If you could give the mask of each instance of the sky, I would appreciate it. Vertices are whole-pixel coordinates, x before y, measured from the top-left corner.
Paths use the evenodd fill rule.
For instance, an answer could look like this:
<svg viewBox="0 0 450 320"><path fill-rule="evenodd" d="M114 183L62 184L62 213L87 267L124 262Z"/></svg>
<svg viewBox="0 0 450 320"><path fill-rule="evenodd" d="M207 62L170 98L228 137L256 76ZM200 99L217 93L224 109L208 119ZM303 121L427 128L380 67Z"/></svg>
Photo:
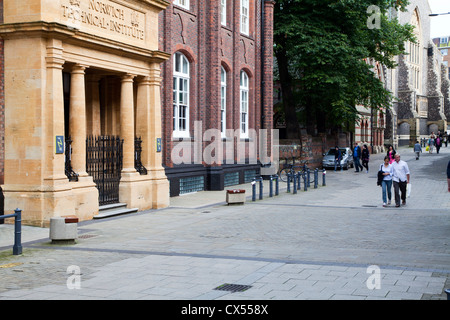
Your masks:
<svg viewBox="0 0 450 320"><path fill-rule="evenodd" d="M445 15L430 17L431 23L431 38L435 38L445 36L450 36L450 14ZM450 13L450 0L428 0L432 13Z"/></svg>

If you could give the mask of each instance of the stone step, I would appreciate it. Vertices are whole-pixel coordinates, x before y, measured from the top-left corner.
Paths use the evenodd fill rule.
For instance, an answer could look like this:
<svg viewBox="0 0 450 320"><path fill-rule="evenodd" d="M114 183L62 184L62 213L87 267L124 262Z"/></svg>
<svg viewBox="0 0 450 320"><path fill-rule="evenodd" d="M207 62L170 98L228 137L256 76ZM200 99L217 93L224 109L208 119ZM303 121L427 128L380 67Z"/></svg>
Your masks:
<svg viewBox="0 0 450 320"><path fill-rule="evenodd" d="M119 215L126 214L134 213L138 211L138 208L127 208L125 203L115 203L117 204L112 204L101 206L99 208L99 214L94 216L93 218L95 219L99 219L106 218Z"/></svg>

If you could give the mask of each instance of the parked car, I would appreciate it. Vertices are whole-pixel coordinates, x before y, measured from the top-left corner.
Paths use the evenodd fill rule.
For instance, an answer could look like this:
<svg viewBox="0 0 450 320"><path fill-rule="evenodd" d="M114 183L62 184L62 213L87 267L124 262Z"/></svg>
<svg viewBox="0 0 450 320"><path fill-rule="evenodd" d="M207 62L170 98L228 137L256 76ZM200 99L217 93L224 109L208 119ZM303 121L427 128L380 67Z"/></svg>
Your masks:
<svg viewBox="0 0 450 320"><path fill-rule="evenodd" d="M352 153L350 148L346 147L344 148L339 148L340 151L342 156L341 165L344 169L353 168L354 163L353 162L353 158ZM336 152L335 148L330 148L330 150L325 154L323 154L322 167L323 168L333 168L334 170L334 166L335 152Z"/></svg>

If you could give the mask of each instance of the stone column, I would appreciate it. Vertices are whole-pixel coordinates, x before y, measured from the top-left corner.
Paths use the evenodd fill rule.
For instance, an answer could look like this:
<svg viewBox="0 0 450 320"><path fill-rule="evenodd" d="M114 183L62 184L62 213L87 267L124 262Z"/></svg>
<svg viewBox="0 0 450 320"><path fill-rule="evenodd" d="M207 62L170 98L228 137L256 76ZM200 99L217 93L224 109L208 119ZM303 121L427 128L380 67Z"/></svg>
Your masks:
<svg viewBox="0 0 450 320"><path fill-rule="evenodd" d="M87 79L88 87L87 86L88 92L87 96L88 100L87 111L87 134L95 136L99 136L101 132L100 113L100 102L99 83L100 77L96 76L92 76Z"/></svg>
<svg viewBox="0 0 450 320"><path fill-rule="evenodd" d="M134 100L133 89L133 81L134 75L127 74L121 78L121 87L120 110L120 127L121 137L124 141L123 146L123 166L122 173L134 173L137 171L134 167L134 140L135 136L134 123L134 109L133 104Z"/></svg>
<svg viewBox="0 0 450 320"><path fill-rule="evenodd" d="M72 167L75 172L79 174L79 177L83 177L88 176L86 169L86 108L85 85L85 71L86 67L78 64L72 68L71 77L70 100L69 134L70 134L72 141Z"/></svg>

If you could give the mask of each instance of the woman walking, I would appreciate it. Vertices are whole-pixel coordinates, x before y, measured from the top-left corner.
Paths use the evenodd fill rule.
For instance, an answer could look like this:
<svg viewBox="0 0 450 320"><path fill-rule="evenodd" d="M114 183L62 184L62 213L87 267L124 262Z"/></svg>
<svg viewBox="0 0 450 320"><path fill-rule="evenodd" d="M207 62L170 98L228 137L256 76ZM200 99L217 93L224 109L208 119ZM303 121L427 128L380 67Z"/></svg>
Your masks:
<svg viewBox="0 0 450 320"><path fill-rule="evenodd" d="M389 148L388 152L387 150L387 155L389 158L389 163L392 164L394 162L395 158L396 151L394 149L392 145L390 145Z"/></svg>
<svg viewBox="0 0 450 320"><path fill-rule="evenodd" d="M362 155L362 164L366 169L366 173L368 173L369 169L368 162L369 164L370 153L368 148L366 144L363 146Z"/></svg>
<svg viewBox="0 0 450 320"><path fill-rule="evenodd" d="M433 151L435 143L435 138L434 133L433 131L428 141L429 149L429 150L430 155Z"/></svg>
<svg viewBox="0 0 450 320"><path fill-rule="evenodd" d="M384 177L382 181L382 193L383 207L387 207L386 206L391 204L392 192L391 193L392 184L393 168L390 162L389 156L385 156L384 161L385 162L381 165L380 170L383 171L383 175Z"/></svg>

